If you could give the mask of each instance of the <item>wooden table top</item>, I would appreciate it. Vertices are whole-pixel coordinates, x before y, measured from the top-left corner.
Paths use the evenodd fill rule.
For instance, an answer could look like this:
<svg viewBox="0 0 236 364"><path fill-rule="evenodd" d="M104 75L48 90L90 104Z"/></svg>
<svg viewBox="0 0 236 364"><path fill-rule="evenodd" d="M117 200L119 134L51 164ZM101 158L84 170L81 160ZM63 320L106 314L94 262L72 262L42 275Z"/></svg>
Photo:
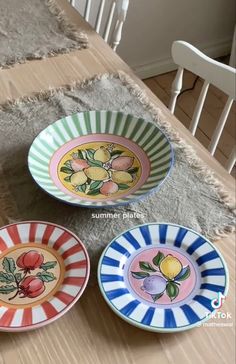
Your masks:
<svg viewBox="0 0 236 364"><path fill-rule="evenodd" d="M235 256L235 240L233 235L215 242L223 255L228 265L230 274L230 288L228 296L221 312L228 314L231 318L218 318L211 320L212 327L205 326L177 334L155 334L138 329L126 323L113 313L103 299L97 287L88 287L79 301L64 317L45 327L37 330L24 333L0 333L0 364L92 364L156 364L189 363L193 364L218 363L234 363L235 352L234 335L234 322L235 292L234 288ZM56 87L76 81L81 81L99 73L112 72L122 70L129 74L133 80L143 88L157 107L161 108L164 115L178 132L191 145L233 196L235 189L235 184L234 180L188 131L134 74L130 69L91 28L69 4L66 0L57 0L60 6L72 21L87 32L89 39L90 47L85 50L77 51L44 60L33 61L0 71L0 103L52 87Z"/></svg>

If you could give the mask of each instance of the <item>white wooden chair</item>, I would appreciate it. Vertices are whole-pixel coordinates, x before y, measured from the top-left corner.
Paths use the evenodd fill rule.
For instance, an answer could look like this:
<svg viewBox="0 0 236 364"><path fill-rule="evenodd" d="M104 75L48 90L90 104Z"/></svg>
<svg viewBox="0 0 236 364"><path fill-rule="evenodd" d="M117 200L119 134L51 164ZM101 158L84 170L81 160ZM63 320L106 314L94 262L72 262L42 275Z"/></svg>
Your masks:
<svg viewBox="0 0 236 364"><path fill-rule="evenodd" d="M96 18L94 27L97 33L99 33L107 43L109 43L115 52L121 40L123 26L125 21L128 9L129 4L129 0L85 0L85 5L84 10L82 14L85 20L91 23L91 18L94 18L93 5L96 5L99 1L99 5L97 9L97 13L95 17ZM81 0L69 0L72 6L76 7L77 3ZM108 9L105 10L106 6ZM103 23L105 25L102 27Z"/></svg>
<svg viewBox="0 0 236 364"><path fill-rule="evenodd" d="M183 75L184 69L188 70L199 76L205 80L196 106L194 112L191 123L189 128L192 134L195 135L207 93L210 84L212 84L228 95L228 98L213 135L208 148L208 149L213 156L216 149L232 105L236 97L235 85L236 81L236 69L230 66L218 62L208 57L189 43L182 41L175 41L172 46L172 56L174 61L179 67L175 78L172 84L171 95L169 106L170 111L173 115L175 109L177 98L182 88ZM230 173L236 161L236 148L234 147L225 167L229 173Z"/></svg>

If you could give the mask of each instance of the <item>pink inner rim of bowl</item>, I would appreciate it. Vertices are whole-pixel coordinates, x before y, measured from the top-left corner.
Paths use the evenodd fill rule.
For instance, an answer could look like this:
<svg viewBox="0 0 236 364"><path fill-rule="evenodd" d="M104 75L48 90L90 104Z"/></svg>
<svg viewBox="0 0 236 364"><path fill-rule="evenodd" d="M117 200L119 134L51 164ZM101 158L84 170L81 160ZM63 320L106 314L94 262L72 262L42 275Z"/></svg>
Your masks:
<svg viewBox="0 0 236 364"><path fill-rule="evenodd" d="M96 202L111 201L116 200L131 194L138 190L145 182L149 176L150 168L150 162L146 154L138 145L127 138L108 134L90 134L90 135L78 137L66 143L55 152L51 159L49 167L49 172L52 179L54 183L60 190L66 194L76 198L80 200L92 201ZM64 156L67 153L74 148L90 142L109 142L122 145L134 153L139 160L142 169L140 178L135 186L128 191L114 198L98 199L92 199L88 197L83 197L72 192L67 189L61 182L58 176L57 168L60 161Z"/></svg>

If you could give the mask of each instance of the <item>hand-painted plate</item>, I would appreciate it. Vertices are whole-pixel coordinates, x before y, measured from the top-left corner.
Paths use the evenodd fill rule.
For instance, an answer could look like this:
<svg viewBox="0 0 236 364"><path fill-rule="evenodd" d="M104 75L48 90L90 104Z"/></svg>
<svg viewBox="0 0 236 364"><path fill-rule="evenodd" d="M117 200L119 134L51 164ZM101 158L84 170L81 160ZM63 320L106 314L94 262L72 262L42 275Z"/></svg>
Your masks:
<svg viewBox="0 0 236 364"><path fill-rule="evenodd" d="M156 332L174 332L186 330L201 325L201 323L210 318L213 311L219 307L227 293L228 287L228 273L226 265L220 253L207 239L190 229L178 225L152 223L135 227L121 234L110 243L101 256L98 269L98 280L101 291L108 305L122 318L131 324L143 329Z"/></svg>
<svg viewBox="0 0 236 364"><path fill-rule="evenodd" d="M168 140L161 130L155 124L120 112L98 111L91 111L76 114L66 117L49 126L36 137L30 149L28 159L29 169L34 179L40 187L53 196L67 203L89 207L114 206L129 203L143 197L160 186L168 176L173 162L173 154L171 146Z"/></svg>
<svg viewBox="0 0 236 364"><path fill-rule="evenodd" d="M86 286L88 280L90 267L89 258L86 249L78 238L74 234L62 227L48 222L33 221L31 222L22 222L6 226L0 229L0 331L24 331L41 327L52 322L67 312L81 296Z"/></svg>

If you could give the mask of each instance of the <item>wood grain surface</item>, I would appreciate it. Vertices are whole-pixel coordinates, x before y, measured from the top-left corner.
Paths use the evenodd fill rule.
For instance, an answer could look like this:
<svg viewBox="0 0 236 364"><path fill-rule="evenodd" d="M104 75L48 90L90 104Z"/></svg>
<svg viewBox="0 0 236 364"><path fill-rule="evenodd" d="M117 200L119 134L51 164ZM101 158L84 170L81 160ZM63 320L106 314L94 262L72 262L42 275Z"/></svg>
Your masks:
<svg viewBox="0 0 236 364"><path fill-rule="evenodd" d="M230 287L229 294L221 311L230 314L233 318L209 320L212 325L222 325L213 327L205 326L181 333L175 334L157 334L144 331L131 326L120 319L109 309L102 297L97 286L93 287L88 287L80 300L64 317L46 327L31 332L11 334L0 333L0 364L124 364L168 364L189 363L193 364L218 363L230 364L234 362L235 354L235 338L234 323L235 293L234 285L235 279L235 239L233 235L216 241L216 246L220 249L227 262L230 273ZM0 103L39 91L91 77L98 73L111 72L122 70L126 72L146 91L153 102L162 109L164 115L186 140L190 144L194 147L197 153L215 173L232 195L234 195L234 181L220 165L202 146L175 117L171 115L164 105L133 73L130 69L84 21L66 0L58 0L58 3L72 21L88 33L90 45L88 49L38 61L31 61L13 68L0 71ZM5 220L4 216L0 216L0 223Z"/></svg>

